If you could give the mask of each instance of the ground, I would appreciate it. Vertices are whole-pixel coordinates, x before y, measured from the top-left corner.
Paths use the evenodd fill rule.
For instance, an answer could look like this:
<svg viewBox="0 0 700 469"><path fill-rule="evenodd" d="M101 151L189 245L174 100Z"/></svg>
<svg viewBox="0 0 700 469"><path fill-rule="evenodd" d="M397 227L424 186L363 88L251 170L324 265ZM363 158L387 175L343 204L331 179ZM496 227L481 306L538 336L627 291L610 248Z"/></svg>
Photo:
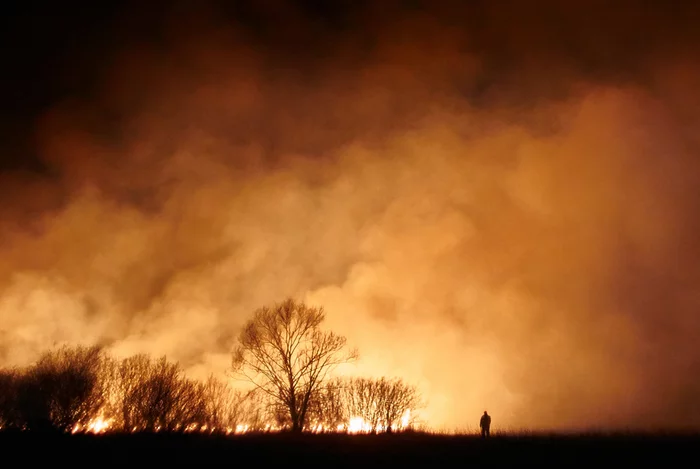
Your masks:
<svg viewBox="0 0 700 469"><path fill-rule="evenodd" d="M198 465L210 463L249 467L269 467L281 464L290 465L367 468L445 464L462 466L483 465L507 466L518 464L558 467L612 463L669 465L695 455L700 448L700 436L658 435L572 436L496 436L486 440L473 436L448 436L417 434L371 435L246 435L242 436L180 435L153 434L149 435L41 435L25 433L0 433L0 450L7 461L15 461L15 456L26 464L69 463L72 467L116 463L132 466L149 465Z"/></svg>

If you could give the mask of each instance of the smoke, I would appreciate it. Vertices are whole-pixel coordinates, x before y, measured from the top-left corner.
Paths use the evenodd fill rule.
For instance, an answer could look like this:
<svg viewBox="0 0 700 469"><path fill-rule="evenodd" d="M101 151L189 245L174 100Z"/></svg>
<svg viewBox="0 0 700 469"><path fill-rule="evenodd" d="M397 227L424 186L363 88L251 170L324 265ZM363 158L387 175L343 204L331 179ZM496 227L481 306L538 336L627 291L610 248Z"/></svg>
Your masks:
<svg viewBox="0 0 700 469"><path fill-rule="evenodd" d="M425 415L431 425L446 428L473 427L485 408L494 416L494 426L541 428L700 426L698 366L700 253L695 235L700 227L699 97L693 84L700 78L691 26L698 12L632 8L634 1L614 9L595 2L547 6L545 18L529 10L475 5L464 10L446 1L412 9L395 2L325 12L334 22L321 23L317 12L287 3L262 2L237 13L240 23L224 23L217 8L172 10L154 29L158 39L139 37L107 52L97 80L82 96L58 100L36 120L35 141L44 169L40 172L6 171L0 175L0 364L23 365L57 343L103 343L117 354L152 353L180 360L194 377L225 371L238 330L255 308L292 295L327 309L327 325L359 348L362 359L347 372L401 377L419 385L428 403ZM586 28L602 17L595 34Z"/></svg>

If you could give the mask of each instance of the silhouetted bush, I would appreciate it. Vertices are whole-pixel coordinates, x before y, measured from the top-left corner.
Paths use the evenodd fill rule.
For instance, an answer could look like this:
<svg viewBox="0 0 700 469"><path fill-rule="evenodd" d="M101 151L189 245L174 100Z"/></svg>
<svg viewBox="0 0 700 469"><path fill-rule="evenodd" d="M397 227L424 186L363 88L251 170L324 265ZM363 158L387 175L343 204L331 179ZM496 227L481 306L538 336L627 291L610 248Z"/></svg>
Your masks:
<svg viewBox="0 0 700 469"><path fill-rule="evenodd" d="M229 432L238 430L253 431L259 431L264 429L266 419L263 402L260 398L261 393L257 390L247 391L232 388L226 383L210 376L203 387L206 410L206 417L205 424L208 429L215 431L225 431Z"/></svg>
<svg viewBox="0 0 700 469"><path fill-rule="evenodd" d="M0 370L0 428L7 429L21 428L23 424L19 415L17 404L17 396L19 380L21 376L19 371L12 369Z"/></svg>
<svg viewBox="0 0 700 469"><path fill-rule="evenodd" d="M57 350L47 352L39 358L36 364L21 371L5 372L4 377L5 396L2 401L4 418L9 426L37 431L57 430L62 431L70 431L78 425L86 425L102 406L104 402L104 388L100 380L100 375L103 355L99 347L69 347L65 346Z"/></svg>
<svg viewBox="0 0 700 469"><path fill-rule="evenodd" d="M155 361L144 355L138 355L124 359L119 365L121 424L125 430L167 431L184 430L191 426L198 426L207 420L204 386L186 378L178 364L168 362L165 356Z"/></svg>
<svg viewBox="0 0 700 469"><path fill-rule="evenodd" d="M356 377L347 379L337 379L328 383L315 394L312 404L312 420L316 426L333 432L342 425L347 426L356 421L360 426L359 431L368 432L386 431L391 432L398 429L405 429L412 424L415 413L422 405L416 388L398 379Z"/></svg>
<svg viewBox="0 0 700 469"><path fill-rule="evenodd" d="M351 417L347 399L347 393L346 384L343 380L336 379L327 383L316 392L311 400L310 409L310 429L318 431L331 432L343 430L343 426L347 425Z"/></svg>

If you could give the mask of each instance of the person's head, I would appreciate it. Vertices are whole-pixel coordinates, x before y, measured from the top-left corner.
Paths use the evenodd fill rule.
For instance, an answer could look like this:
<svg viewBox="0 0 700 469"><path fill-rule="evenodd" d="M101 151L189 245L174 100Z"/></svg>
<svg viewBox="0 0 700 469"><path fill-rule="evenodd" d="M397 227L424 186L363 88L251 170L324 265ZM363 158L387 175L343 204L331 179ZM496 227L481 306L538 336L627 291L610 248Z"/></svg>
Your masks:
<svg viewBox="0 0 700 469"><path fill-rule="evenodd" d="M486 410L485 412L484 410L484 415L488 415Z"/></svg>

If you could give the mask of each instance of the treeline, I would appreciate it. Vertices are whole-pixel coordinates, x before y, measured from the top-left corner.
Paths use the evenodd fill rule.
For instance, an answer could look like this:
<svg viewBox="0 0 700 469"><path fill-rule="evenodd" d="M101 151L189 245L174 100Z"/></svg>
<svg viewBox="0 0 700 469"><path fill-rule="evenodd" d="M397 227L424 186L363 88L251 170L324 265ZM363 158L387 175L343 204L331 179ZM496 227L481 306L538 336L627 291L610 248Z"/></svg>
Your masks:
<svg viewBox="0 0 700 469"><path fill-rule="evenodd" d="M23 369L0 370L0 427L7 429L54 430L66 432L89 431L212 431L222 432L264 431L288 429L294 432L311 431L389 432L410 427L420 402L416 388L398 379L330 379L332 370L339 365L358 359L357 350L347 350L345 337L321 329L326 314L323 309L289 299L282 302L257 309L241 331L232 354L231 372L253 386L247 393L213 377L202 383L186 377L180 366L163 357L155 359L143 354L117 360L98 347L66 347L47 352L33 365Z"/></svg>
<svg viewBox="0 0 700 469"><path fill-rule="evenodd" d="M0 428L39 431L84 432L116 431L121 432L154 431L185 432L195 431L232 433L273 431L291 428L292 424L287 408L258 389L244 392L213 376L204 382L187 378L179 364L166 359L137 355L117 360L98 347L65 346L45 353L36 363L28 367L0 370ZM329 380L317 388L309 400L304 431L391 431L410 427L412 420L410 413L420 405L417 390L399 379L350 378Z"/></svg>

